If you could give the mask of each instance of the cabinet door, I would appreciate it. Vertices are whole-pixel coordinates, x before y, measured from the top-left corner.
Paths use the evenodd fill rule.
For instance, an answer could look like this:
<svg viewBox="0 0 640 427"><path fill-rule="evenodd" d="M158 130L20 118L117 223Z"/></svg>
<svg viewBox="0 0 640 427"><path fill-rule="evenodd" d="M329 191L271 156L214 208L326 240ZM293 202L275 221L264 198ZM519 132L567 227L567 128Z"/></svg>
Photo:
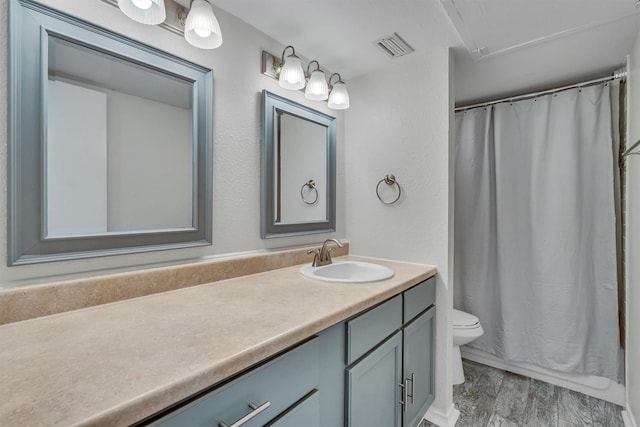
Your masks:
<svg viewBox="0 0 640 427"><path fill-rule="evenodd" d="M404 327L404 347L403 360L404 376L407 387L408 400L406 411L403 418L403 427L413 427L418 426L423 416L434 399L434 377L435 369L434 346L435 320L435 307L433 307Z"/></svg>
<svg viewBox="0 0 640 427"><path fill-rule="evenodd" d="M402 332L398 332L389 339L347 370L347 427L369 427L374 426L401 427L401 411L400 400L402 396L400 385L402 381Z"/></svg>

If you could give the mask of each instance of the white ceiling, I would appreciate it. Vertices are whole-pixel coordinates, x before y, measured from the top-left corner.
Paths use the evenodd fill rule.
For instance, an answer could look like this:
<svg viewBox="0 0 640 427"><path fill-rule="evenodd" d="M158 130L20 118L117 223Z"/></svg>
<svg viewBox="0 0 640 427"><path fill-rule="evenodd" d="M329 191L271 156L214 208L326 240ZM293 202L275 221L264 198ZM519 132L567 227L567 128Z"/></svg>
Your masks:
<svg viewBox="0 0 640 427"><path fill-rule="evenodd" d="M461 45L461 41L438 0L213 0L214 5L223 9L262 31L285 45L293 45L298 54L310 59L317 59L324 68L339 73L346 80L403 60L402 58L390 59L372 42L396 32L418 52L424 52L435 46ZM278 55L282 52L271 52Z"/></svg>
<svg viewBox="0 0 640 427"><path fill-rule="evenodd" d="M639 11L635 0L441 0L464 42L465 50L456 53L456 104L464 104L582 81L606 75L623 65L638 32Z"/></svg>
<svg viewBox="0 0 640 427"><path fill-rule="evenodd" d="M455 74L456 104L463 104L602 76L623 64L638 31L640 11L635 0L241 0L211 0L214 5L225 10L284 44L293 44L300 55L319 60L323 67L341 74L346 80L400 62L412 56L394 59L387 58L372 42L397 31L418 53L428 53L431 49L446 46L456 48ZM472 52L482 47L483 57Z"/></svg>

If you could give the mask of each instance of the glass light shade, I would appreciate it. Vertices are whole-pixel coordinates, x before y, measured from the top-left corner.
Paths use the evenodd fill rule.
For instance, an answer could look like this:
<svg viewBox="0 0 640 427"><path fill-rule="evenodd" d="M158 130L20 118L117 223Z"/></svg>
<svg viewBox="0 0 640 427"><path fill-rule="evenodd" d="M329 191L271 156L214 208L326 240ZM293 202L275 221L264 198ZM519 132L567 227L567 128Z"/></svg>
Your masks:
<svg viewBox="0 0 640 427"><path fill-rule="evenodd" d="M157 25L163 22L166 18L166 13L164 0L118 0L118 6L123 13L130 18L138 22L149 25Z"/></svg>
<svg viewBox="0 0 640 427"><path fill-rule="evenodd" d="M328 107L332 109L341 110L349 108L349 96L345 82L339 81L334 85L329 97L328 103Z"/></svg>
<svg viewBox="0 0 640 427"><path fill-rule="evenodd" d="M205 0L194 0L186 20L184 35L187 42L196 47L203 49L214 49L218 47L222 44L222 39L221 30L217 19L209 2Z"/></svg>
<svg viewBox="0 0 640 427"><path fill-rule="evenodd" d="M137 8L147 10L145 9L149 9L153 4L154 3L150 0L132 0L132 2Z"/></svg>
<svg viewBox="0 0 640 427"><path fill-rule="evenodd" d="M317 70L312 72L309 80L306 86L305 95L307 99L318 101L326 100L328 97L328 86L326 81L324 72Z"/></svg>
<svg viewBox="0 0 640 427"><path fill-rule="evenodd" d="M305 78L300 59L295 55L291 55L286 58L279 75L279 85L284 88L292 90L298 90L305 87Z"/></svg>

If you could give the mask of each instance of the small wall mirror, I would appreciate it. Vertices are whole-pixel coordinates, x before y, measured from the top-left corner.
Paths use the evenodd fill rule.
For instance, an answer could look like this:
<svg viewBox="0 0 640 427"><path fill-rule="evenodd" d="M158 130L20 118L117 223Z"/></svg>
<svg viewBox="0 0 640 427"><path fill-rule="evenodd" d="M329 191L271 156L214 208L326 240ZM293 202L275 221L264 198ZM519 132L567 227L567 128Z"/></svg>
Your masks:
<svg viewBox="0 0 640 427"><path fill-rule="evenodd" d="M112 33L27 0L10 0L10 40L9 239L9 265L211 244L211 192L212 74L210 70Z"/></svg>
<svg viewBox="0 0 640 427"><path fill-rule="evenodd" d="M302 234L321 233L335 231L336 223L335 203L336 139L336 127L335 118L264 90L263 92L263 132L262 197L262 238L268 238Z"/></svg>

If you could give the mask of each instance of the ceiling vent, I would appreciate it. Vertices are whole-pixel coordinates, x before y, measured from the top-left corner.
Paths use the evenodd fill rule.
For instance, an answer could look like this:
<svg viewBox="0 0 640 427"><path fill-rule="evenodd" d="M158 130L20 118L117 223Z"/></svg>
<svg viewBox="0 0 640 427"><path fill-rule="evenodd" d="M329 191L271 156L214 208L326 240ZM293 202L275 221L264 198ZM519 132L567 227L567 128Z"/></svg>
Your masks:
<svg viewBox="0 0 640 427"><path fill-rule="evenodd" d="M400 57L409 54L415 50L396 33L393 33L392 35L382 38L374 42L385 54L392 58Z"/></svg>

